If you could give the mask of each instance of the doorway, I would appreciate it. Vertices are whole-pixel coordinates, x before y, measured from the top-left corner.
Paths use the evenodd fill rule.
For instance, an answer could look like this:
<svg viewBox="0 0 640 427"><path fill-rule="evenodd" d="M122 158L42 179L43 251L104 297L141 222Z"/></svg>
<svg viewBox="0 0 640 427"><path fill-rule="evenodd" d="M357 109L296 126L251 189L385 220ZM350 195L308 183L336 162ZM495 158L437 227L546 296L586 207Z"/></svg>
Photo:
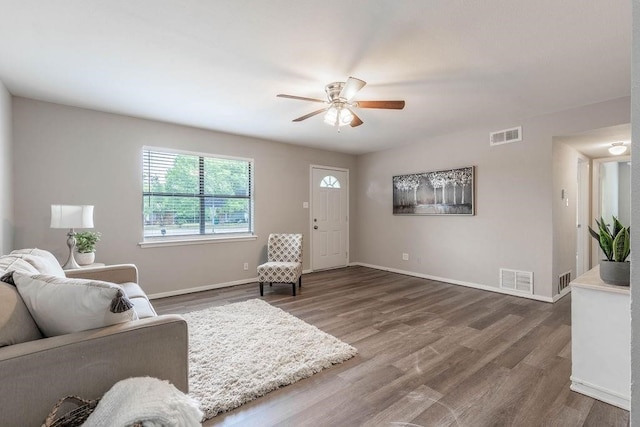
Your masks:
<svg viewBox="0 0 640 427"><path fill-rule="evenodd" d="M626 227L630 224L630 187L631 183L630 176L630 156L619 156L594 159L592 169L592 212L594 218L602 218L609 227L612 221L612 217L616 216ZM601 258L601 254L599 246L595 239L589 239L592 241L591 252L592 267L596 266Z"/></svg>
<svg viewBox="0 0 640 427"><path fill-rule="evenodd" d="M348 248L349 217L348 212L349 171L345 169L311 165L311 172L311 265L311 270L317 270L335 268L347 266L349 257Z"/></svg>

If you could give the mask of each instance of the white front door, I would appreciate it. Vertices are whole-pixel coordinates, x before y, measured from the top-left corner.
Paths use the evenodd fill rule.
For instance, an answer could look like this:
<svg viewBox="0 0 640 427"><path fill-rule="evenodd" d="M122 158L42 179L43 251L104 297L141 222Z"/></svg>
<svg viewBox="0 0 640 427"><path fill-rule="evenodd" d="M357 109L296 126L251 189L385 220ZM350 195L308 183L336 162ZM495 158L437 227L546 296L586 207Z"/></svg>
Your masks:
<svg viewBox="0 0 640 427"><path fill-rule="evenodd" d="M342 267L348 265L348 170L311 166L312 191L311 229L312 269L315 270Z"/></svg>

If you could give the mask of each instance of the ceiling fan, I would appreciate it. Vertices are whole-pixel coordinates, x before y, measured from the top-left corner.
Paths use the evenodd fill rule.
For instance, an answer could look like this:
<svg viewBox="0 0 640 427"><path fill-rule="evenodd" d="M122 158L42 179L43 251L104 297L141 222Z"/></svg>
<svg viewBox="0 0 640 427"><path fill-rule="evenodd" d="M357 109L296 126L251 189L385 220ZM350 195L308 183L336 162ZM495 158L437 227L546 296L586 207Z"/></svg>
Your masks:
<svg viewBox="0 0 640 427"><path fill-rule="evenodd" d="M323 103L325 107L300 117L293 120L295 122L299 122L319 114L325 112L324 122L334 126L341 126L348 125L355 127L364 123L354 112L355 108L397 109L399 110L403 109L405 105L405 101L393 100L386 101L382 100L376 101L353 101L352 99L358 91L366 85L365 81L353 77L349 77L346 82L334 82L325 86L325 91L327 95L327 100L283 94L278 94L277 97Z"/></svg>

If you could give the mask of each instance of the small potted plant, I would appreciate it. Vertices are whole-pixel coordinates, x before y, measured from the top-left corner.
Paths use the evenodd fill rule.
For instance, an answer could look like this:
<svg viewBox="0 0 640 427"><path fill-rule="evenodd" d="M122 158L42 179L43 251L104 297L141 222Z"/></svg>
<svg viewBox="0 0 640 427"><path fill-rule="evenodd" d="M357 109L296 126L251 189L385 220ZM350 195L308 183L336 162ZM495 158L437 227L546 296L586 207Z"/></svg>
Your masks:
<svg viewBox="0 0 640 427"><path fill-rule="evenodd" d="M600 277L606 283L625 286L629 286L630 282L630 262L625 261L630 253L630 227L624 227L614 215L612 227L608 226L601 216L600 221L596 220L598 227L598 233L589 226L589 231L592 237L597 240L606 258L600 261Z"/></svg>
<svg viewBox="0 0 640 427"><path fill-rule="evenodd" d="M100 239L102 233L99 232L84 231L86 232L79 232L75 234L76 244L76 249L77 253L75 259L79 265L86 265L93 264L95 260L95 245Z"/></svg>

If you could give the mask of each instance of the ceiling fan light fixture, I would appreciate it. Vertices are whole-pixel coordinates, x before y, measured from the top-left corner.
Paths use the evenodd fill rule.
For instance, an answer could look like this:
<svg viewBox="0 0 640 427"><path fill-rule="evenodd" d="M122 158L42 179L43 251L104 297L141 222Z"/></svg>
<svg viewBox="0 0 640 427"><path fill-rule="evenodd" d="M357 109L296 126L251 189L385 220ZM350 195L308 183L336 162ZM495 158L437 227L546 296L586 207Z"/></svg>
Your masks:
<svg viewBox="0 0 640 427"><path fill-rule="evenodd" d="M324 117L324 122L330 125L335 126L342 126L349 125L353 119L353 115L350 110L340 105L332 105L327 111Z"/></svg>
<svg viewBox="0 0 640 427"><path fill-rule="evenodd" d="M338 116L338 111L336 107L335 106L331 106L327 111L324 117L324 122L327 123L325 124L334 125L335 127Z"/></svg>
<svg viewBox="0 0 640 427"><path fill-rule="evenodd" d="M353 119L354 118L353 114L348 110L350 109L342 108L339 113L339 126L349 125Z"/></svg>
<svg viewBox="0 0 640 427"><path fill-rule="evenodd" d="M336 82L330 83L325 86L325 90L327 97L326 101L319 99L283 94L275 95L278 97L306 101L317 102L325 104L325 107L304 115L292 120L294 122L300 122L314 116L324 113L324 122L335 127L340 127L348 125L352 127L358 127L364 123L356 113L355 109L389 109L402 110L405 105L405 100L370 100L366 101L360 100L355 101L351 99L356 95L356 93L366 85L365 81L353 77L349 77L346 82Z"/></svg>
<svg viewBox="0 0 640 427"><path fill-rule="evenodd" d="M627 148L624 144L623 142L617 142L610 145L612 146L608 148L609 153L613 155L620 155L624 154L627 150Z"/></svg>

